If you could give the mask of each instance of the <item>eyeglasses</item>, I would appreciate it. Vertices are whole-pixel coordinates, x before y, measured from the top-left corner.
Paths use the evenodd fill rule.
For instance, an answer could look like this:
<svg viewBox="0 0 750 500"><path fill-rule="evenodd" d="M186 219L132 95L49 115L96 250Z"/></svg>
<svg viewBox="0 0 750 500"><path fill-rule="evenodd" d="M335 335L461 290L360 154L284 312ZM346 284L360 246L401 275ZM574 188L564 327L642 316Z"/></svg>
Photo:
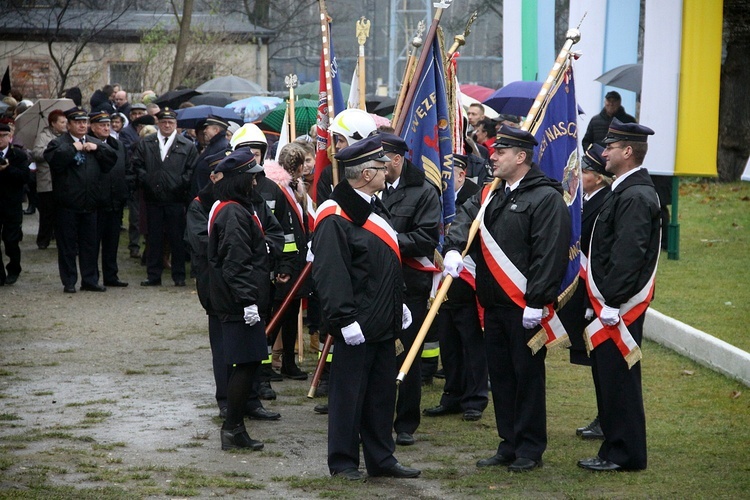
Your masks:
<svg viewBox="0 0 750 500"><path fill-rule="evenodd" d="M387 167L383 166L384 167L369 167L366 169L377 170L375 171L382 170L387 170Z"/></svg>

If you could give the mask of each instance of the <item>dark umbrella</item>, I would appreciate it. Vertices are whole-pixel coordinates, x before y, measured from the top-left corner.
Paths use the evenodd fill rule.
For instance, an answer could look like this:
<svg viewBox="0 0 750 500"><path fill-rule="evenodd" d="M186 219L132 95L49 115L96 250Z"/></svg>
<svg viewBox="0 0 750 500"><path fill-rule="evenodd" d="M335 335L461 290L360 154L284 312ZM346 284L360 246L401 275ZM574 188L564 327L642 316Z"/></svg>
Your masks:
<svg viewBox="0 0 750 500"><path fill-rule="evenodd" d="M317 123L317 114L318 102L310 99L298 99L295 104L295 126L296 130L299 135L307 133L312 125ZM262 122L270 127L277 132L281 131L284 120L284 116L286 109L286 103L282 103L263 118Z"/></svg>
<svg viewBox="0 0 750 500"><path fill-rule="evenodd" d="M537 81L515 81L499 89L487 98L483 103L501 114L506 114L518 116L526 116L535 100L543 84Z"/></svg>
<svg viewBox="0 0 750 500"><path fill-rule="evenodd" d="M640 93L642 86L642 82L643 64L626 64L614 68L606 72L597 78L595 80L607 85Z"/></svg>
<svg viewBox="0 0 750 500"><path fill-rule="evenodd" d="M191 98L190 102L197 106L198 105L205 105L223 107L235 101L235 100L227 94L219 93L205 93L207 94L198 95Z"/></svg>
<svg viewBox="0 0 750 500"><path fill-rule="evenodd" d="M155 100L153 102L161 107L161 108L168 107L175 109L179 108L179 105L193 97L201 94L193 89L182 89L180 90L172 90L165 93L160 96Z"/></svg>
<svg viewBox="0 0 750 500"><path fill-rule="evenodd" d="M388 98L384 100L373 109L372 113L382 116L386 116L393 113L395 106L396 102L396 98Z"/></svg>
<svg viewBox="0 0 750 500"><path fill-rule="evenodd" d="M202 105L185 108L177 110L177 126L181 128L195 128L200 122L204 120L210 115L221 117L229 121L233 121L241 125L243 124L243 119L236 113L232 109L214 106Z"/></svg>
<svg viewBox="0 0 750 500"><path fill-rule="evenodd" d="M365 102L366 106L366 111L369 113L373 113L375 108L383 102L390 98L388 96L368 95Z"/></svg>

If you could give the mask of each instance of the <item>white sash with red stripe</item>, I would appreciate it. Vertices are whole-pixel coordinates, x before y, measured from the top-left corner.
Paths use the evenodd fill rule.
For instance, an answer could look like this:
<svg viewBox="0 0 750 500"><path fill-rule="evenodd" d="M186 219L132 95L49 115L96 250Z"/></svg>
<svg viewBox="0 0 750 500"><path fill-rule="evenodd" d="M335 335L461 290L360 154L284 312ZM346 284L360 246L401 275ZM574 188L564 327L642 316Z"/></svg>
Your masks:
<svg viewBox="0 0 750 500"><path fill-rule="evenodd" d="M589 351L593 350L604 341L611 338L615 343L630 368L642 359L642 352L627 327L645 312L653 297L658 261L658 254L657 261L652 274L643 288L620 307L619 312L620 320L615 326L607 326L601 323L599 317L605 304L605 300L595 282L593 278L593 273L590 266L587 266L586 275L586 285L589 298L597 318L586 327L584 337ZM591 255L591 246L588 254Z"/></svg>
<svg viewBox="0 0 750 500"><path fill-rule="evenodd" d="M392 249L401 263L401 257L396 233L387 221L375 213L370 214L362 227L380 239ZM340 205L333 200L329 199L320 206L317 213L316 223L319 224L327 217L333 215L337 215L351 222L352 220L343 210Z"/></svg>
<svg viewBox="0 0 750 500"><path fill-rule="evenodd" d="M523 309L526 305L525 296L527 285L527 279L506 255L500 246L495 240L486 226L484 220L484 214L486 207L495 193L493 191L483 204L478 217L480 224L479 236L482 253L488 268L498 284L517 306ZM543 346L549 348L557 346L565 347L570 344L567 332L555 311L552 303L544 307L544 314L540 325L542 329L527 343L534 354ZM487 189L482 197L487 196Z"/></svg>

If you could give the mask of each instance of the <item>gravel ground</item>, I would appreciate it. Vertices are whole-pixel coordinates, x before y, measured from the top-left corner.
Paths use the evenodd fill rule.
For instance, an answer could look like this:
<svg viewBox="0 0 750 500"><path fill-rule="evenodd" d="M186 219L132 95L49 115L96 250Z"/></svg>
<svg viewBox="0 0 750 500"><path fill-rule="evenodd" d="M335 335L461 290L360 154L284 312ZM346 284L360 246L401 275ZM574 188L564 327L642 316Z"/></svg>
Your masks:
<svg viewBox="0 0 750 500"><path fill-rule="evenodd" d="M333 494L349 496L358 489L329 478L326 463L326 418L311 411L316 401L305 398L309 382L287 381L273 384L280 397L265 406L283 414L278 422L246 422L250 435L267 443L264 452L232 453L220 451L218 411L214 400L206 317L190 284L184 288L173 287L167 273L162 287L144 288L137 285L145 276L145 268L128 256L127 247L120 246L120 279L131 282L127 288L111 288L104 293L82 292L64 294L60 283L54 244L47 250L36 249L37 215L24 217L23 271L16 285L0 287L0 446L0 491L33 492L34 476L44 484L78 489L99 488L97 496L125 492L125 496L217 496L281 498L304 498ZM386 498L449 498L452 492L441 490L440 483L431 479L399 480L377 478L359 486L362 495ZM409 466L430 467L423 459L429 442L408 449L398 448L396 457ZM220 485L228 476L261 486L261 491ZM185 476L199 476L205 481L191 487ZM301 367L312 373L314 363L309 355Z"/></svg>

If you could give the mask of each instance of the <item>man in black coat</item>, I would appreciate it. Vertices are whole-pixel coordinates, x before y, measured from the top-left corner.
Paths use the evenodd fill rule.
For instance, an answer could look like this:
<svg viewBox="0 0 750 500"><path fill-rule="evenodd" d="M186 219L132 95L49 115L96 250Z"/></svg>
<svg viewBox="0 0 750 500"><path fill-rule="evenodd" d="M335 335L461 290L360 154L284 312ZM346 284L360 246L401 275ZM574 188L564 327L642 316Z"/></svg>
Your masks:
<svg viewBox="0 0 750 500"><path fill-rule="evenodd" d="M191 180L197 157L197 150L191 142L176 132L176 114L171 108L165 108L157 114L158 132L144 138L136 145L131 162L131 168L136 174L138 185L142 187L145 201L148 232L146 236L147 248L147 279L141 282L141 286L160 286L164 263L165 236L172 256L171 265L171 275L175 286L185 286L185 249L183 239L185 224L185 206L189 200L188 196Z"/></svg>
<svg viewBox="0 0 750 500"><path fill-rule="evenodd" d="M400 337L405 350L399 357L399 362L404 360L414 341L424 319L433 283L434 253L438 243L441 218L441 208L438 189L426 179L424 172L404 157L408 149L404 140L394 134L380 133L381 141L389 161L386 165L386 186L382 195L383 204L389 212L392 226L396 230L402 258L402 270L406 287L404 302L411 312L413 321L411 327L401 332ZM397 434L396 443L400 445L414 445L414 434L420 423L421 383L421 347L420 352L406 377L399 386L394 429Z"/></svg>
<svg viewBox="0 0 750 500"><path fill-rule="evenodd" d="M395 232L387 221L387 212L374 194L384 188L386 161L379 136L373 136L339 152L336 157L345 172L346 179L335 187L329 200L319 207L316 230L313 241L314 260L312 273L324 312L329 320L336 354L333 358L329 382L328 461L330 474L350 480L362 480L364 475L359 470L359 444L361 439L366 469L369 475L405 478L417 477L421 471L401 466L393 455L395 446L391 432L391 421L395 406L397 369L394 342L404 325L403 290L399 246Z"/></svg>
<svg viewBox="0 0 750 500"><path fill-rule="evenodd" d="M463 260L460 252L466 247L469 229L482 204L487 205L471 255L476 263L476 290L479 301L485 309L485 343L498 432L501 441L494 456L478 461L478 467L506 465L510 471L527 471L539 467L547 444L545 382L545 349L531 350L539 336L540 329L554 304L568 264L568 248L571 221L568 208L563 198L563 188L559 182L548 178L532 163L533 149L539 142L528 132L503 125L497 133L492 156L493 176L504 181L500 188L490 193L490 185L469 200L459 209L445 243L445 273L457 278L463 269Z"/></svg>
<svg viewBox="0 0 750 500"><path fill-rule="evenodd" d="M23 200L24 186L29 180L30 176L29 167L30 160L22 148L11 144L13 137L11 127L5 123L0 123L0 237L3 243L5 254L9 259L7 266L3 267L2 260L0 256L0 285L11 285L16 282L21 271L21 253L19 244L23 236L22 228L23 212L22 204Z"/></svg>
<svg viewBox="0 0 750 500"><path fill-rule="evenodd" d="M107 173L101 175L100 202L97 215L98 247L101 252L101 257L103 280L104 286L119 287L125 287L129 283L119 280L118 273L117 255L124 207L129 195L129 191L126 179L126 160L127 156L124 146L121 142L110 135L111 116L105 111L89 113L90 136L100 140L110 146L117 153L117 160L113 168Z"/></svg>
<svg viewBox="0 0 750 500"><path fill-rule="evenodd" d="M228 122L222 118L211 115L205 121L203 131L203 135L205 143L205 147L198 156L191 184L191 194L193 197L209 183L212 170L208 163L208 158L219 153L227 151L230 142L226 139L226 131L228 126Z"/></svg>
<svg viewBox="0 0 750 500"><path fill-rule="evenodd" d="M635 123L636 121L634 117L626 113L621 104L621 97L619 93L615 91L610 91L605 96L605 101L604 106L600 113L592 118L589 123L585 134L582 140L584 150L588 149L591 144L596 143L602 145L610 124L614 117L623 123Z"/></svg>
<svg viewBox="0 0 750 500"><path fill-rule="evenodd" d="M445 374L445 384L439 405L423 410L424 415L433 417L463 412L463 419L467 421L479 420L488 403L488 372L483 333L475 293L475 277L466 267L459 279L454 281L436 318L440 347L440 354ZM473 182L466 178L467 164L467 156L454 153L454 184L456 196L455 204L458 208L481 189ZM463 262L474 263L468 256Z"/></svg>
<svg viewBox="0 0 750 500"><path fill-rule="evenodd" d="M607 145L602 155L607 161L606 169L617 177L595 223L591 239L587 278L588 295L597 317L587 328L588 341L591 348L592 370L597 392L597 403L604 440L596 457L578 461L579 466L593 471L640 470L647 468L646 430L641 381L640 349L646 310L651 299L660 249L660 207L658 197L647 170L641 166L647 152L647 138L654 133L650 128L632 123L624 124L614 118L605 141Z"/></svg>
<svg viewBox="0 0 750 500"><path fill-rule="evenodd" d="M74 293L77 279L76 255L80 264L81 290L92 291L106 291L105 287L98 284L97 258L98 254L97 212L101 197L101 176L112 170L117 162L117 153L108 145L98 139L86 135L88 127L88 114L81 107L74 107L65 112L68 122L68 132L51 141L44 152L44 157L50 166L54 188L55 201L58 208L55 229L60 275L65 293Z"/></svg>

